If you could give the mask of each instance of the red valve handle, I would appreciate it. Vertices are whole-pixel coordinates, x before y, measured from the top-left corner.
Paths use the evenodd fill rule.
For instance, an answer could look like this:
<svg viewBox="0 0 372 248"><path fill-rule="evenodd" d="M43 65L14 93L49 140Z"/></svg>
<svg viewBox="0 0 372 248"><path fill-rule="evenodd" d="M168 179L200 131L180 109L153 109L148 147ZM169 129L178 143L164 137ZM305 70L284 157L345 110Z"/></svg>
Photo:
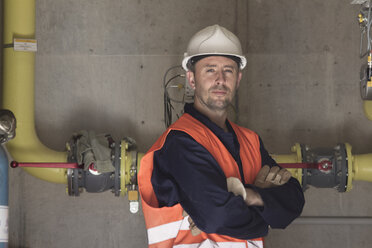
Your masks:
<svg viewBox="0 0 372 248"><path fill-rule="evenodd" d="M41 163L37 162L33 163L25 162L20 163L15 161L13 161L10 163L10 167L14 168L19 167L28 167L47 168L68 168L75 169L82 168L76 163L66 163L60 162L62 163L57 162L53 163Z"/></svg>
<svg viewBox="0 0 372 248"><path fill-rule="evenodd" d="M313 169L318 169L324 171L328 171L332 169L332 162L327 160L326 161L322 161L318 163L279 163L280 166L284 168L296 168Z"/></svg>

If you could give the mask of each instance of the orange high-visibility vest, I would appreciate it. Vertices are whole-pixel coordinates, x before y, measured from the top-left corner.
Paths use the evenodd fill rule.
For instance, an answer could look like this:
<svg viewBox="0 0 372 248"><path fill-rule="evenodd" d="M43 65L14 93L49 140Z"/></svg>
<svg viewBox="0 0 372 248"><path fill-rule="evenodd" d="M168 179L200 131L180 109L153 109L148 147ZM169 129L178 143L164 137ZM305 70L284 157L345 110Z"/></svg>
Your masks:
<svg viewBox="0 0 372 248"><path fill-rule="evenodd" d="M212 131L200 122L188 114L184 114L162 135L144 156L141 161L141 164L138 176L138 182L142 203L142 207L147 229L149 245L150 248L164 248L177 247L181 248L212 247L223 247L240 247L244 248L263 247L263 238L259 238L250 240L242 240L223 235L213 234L209 234L202 232L200 235L192 236L189 226L188 217L182 217L183 209L179 203L171 207L158 207L158 202L152 186L151 179L153 168L153 158L154 152L162 148L168 134L172 130L183 131L189 135L197 142L209 151L216 160L224 172L226 178L231 177L235 177L241 179L238 166L236 162L224 145ZM261 167L261 163L260 144L258 135L247 129L230 122L240 144L240 155L242 163L244 176L244 182L248 184L253 184L255 178Z"/></svg>

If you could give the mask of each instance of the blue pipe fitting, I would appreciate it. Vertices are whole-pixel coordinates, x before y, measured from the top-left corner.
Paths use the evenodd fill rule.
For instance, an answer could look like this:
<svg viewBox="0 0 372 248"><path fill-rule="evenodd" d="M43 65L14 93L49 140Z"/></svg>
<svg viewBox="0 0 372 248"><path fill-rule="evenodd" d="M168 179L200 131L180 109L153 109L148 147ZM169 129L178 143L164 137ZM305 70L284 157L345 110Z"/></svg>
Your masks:
<svg viewBox="0 0 372 248"><path fill-rule="evenodd" d="M0 248L4 248L8 247L8 239L9 235L8 230L8 161L6 152L3 146L1 144L0 147Z"/></svg>

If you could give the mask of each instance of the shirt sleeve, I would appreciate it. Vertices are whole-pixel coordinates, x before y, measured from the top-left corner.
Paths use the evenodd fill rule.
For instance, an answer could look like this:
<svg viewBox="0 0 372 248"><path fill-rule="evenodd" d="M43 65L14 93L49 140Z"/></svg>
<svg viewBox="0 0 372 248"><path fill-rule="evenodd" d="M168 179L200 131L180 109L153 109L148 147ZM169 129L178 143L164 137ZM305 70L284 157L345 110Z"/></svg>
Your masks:
<svg viewBox="0 0 372 248"><path fill-rule="evenodd" d="M269 167L277 166L279 166L278 165L275 160L271 157L266 149L265 148L262 140L259 136L260 148L260 152L261 156L262 166L267 165L271 166Z"/></svg>
<svg viewBox="0 0 372 248"><path fill-rule="evenodd" d="M210 153L187 134L179 131L171 131L162 149L154 153L154 168L151 181L160 206L173 206L179 202L193 220L198 228L207 233L215 233L229 236L241 239L250 239L265 236L268 231L268 226L264 219L263 211L255 207L248 207L241 196L235 196L227 191L226 178L222 170Z"/></svg>
<svg viewBox="0 0 372 248"><path fill-rule="evenodd" d="M295 218L299 217L303 209L305 202L304 196L302 188L297 179L296 180L293 176L287 183L281 186L270 188L263 189L256 187L252 185L247 185L247 187L255 188L253 189L259 193L264 203L264 208L258 208L261 215L264 220L273 228L284 228L288 226ZM271 167L275 166L279 166L266 150L261 139L260 140L260 148L262 160L262 165L268 165Z"/></svg>

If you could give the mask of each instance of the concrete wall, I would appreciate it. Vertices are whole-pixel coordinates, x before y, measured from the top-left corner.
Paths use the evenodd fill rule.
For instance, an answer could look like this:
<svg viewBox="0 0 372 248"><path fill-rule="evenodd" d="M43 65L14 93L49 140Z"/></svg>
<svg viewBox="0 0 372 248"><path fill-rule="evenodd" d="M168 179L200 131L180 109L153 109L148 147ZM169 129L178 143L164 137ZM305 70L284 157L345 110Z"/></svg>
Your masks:
<svg viewBox="0 0 372 248"><path fill-rule="evenodd" d="M39 48L36 58L36 128L42 142L53 149L62 150L73 132L85 129L111 133L117 140L127 135L137 140L139 151L145 152L164 130L162 77L169 67L179 64L190 37L203 27L217 23L237 33L241 39L248 58L248 64L239 93L239 122L260 134L270 152L287 153L296 141L316 147L331 147L340 142L350 142L355 154L372 152L372 140L368 138L372 131L372 123L365 118L359 93L359 72L362 61L358 58L360 33L356 18L359 7L349 5L350 0L296 0L267 1L257 0L215 1L145 0L67 0L63 1L37 0L36 5L36 36ZM66 196L64 185L56 185L41 181L18 169L10 171L10 247L145 247L147 241L142 213L130 215L126 198L115 198L112 193L93 194L83 193L78 199ZM266 240L266 247L370 247L372 226L345 225L311 226L292 225L285 230L271 230ZM338 194L334 189L309 189L305 194L307 202L303 216L372 216L371 183L355 182L351 193Z"/></svg>

